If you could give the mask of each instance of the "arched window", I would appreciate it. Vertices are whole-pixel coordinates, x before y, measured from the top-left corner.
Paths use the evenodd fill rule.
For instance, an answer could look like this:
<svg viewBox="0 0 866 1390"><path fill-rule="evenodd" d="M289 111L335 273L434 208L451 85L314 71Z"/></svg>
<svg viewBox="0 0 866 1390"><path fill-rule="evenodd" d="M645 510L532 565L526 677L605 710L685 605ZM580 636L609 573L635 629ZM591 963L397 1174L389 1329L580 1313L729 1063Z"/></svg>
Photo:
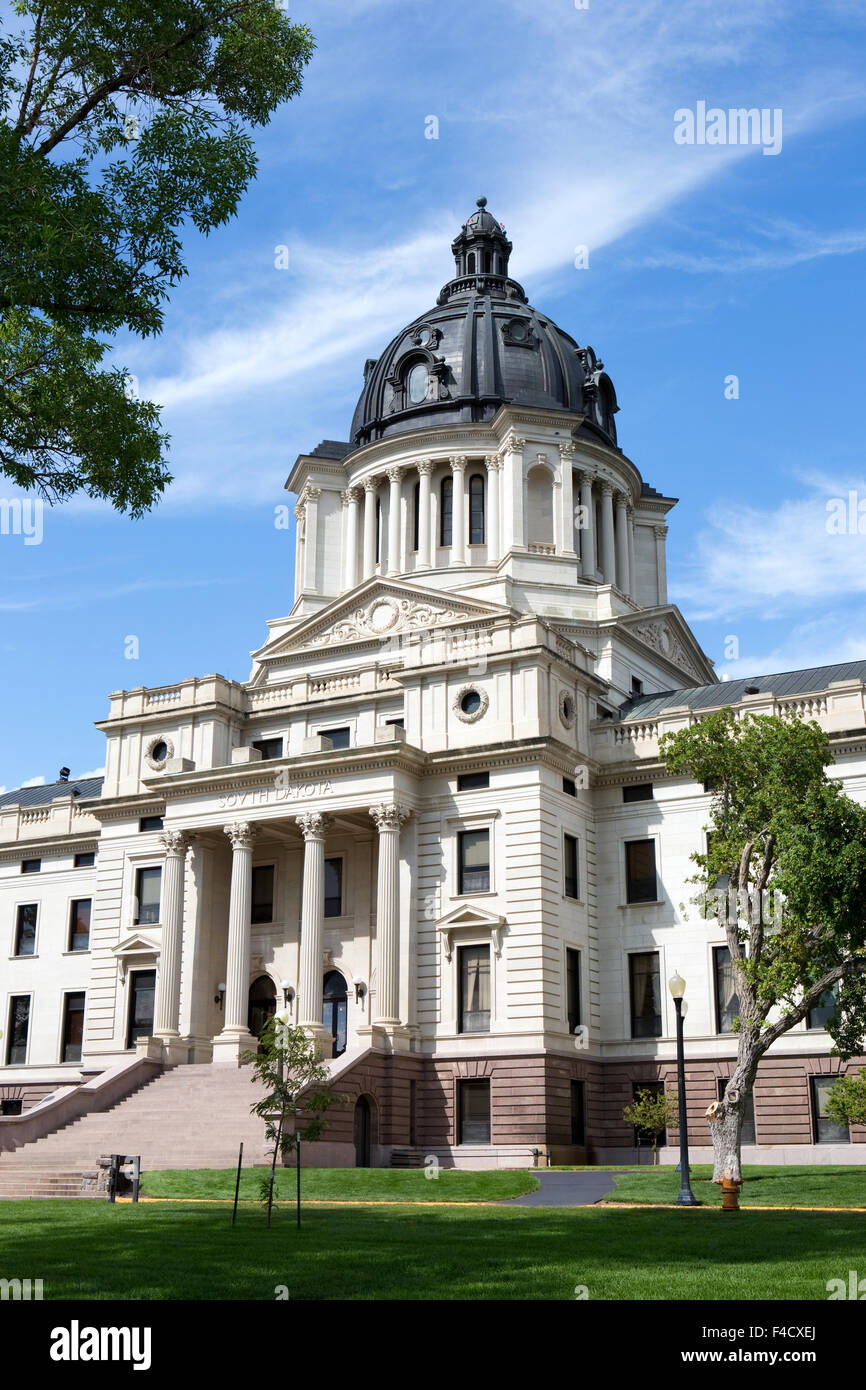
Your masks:
<svg viewBox="0 0 866 1390"><path fill-rule="evenodd" d="M474 274L476 266L476 258L474 252L470 252L467 261L467 274Z"/></svg>
<svg viewBox="0 0 866 1390"><path fill-rule="evenodd" d="M420 523L420 483L415 482L413 493L413 549L417 552L419 545Z"/></svg>
<svg viewBox="0 0 866 1390"><path fill-rule="evenodd" d="M489 250L485 250L483 253L483 273L490 273L491 269L491 254Z"/></svg>
<svg viewBox="0 0 866 1390"><path fill-rule="evenodd" d="M469 483L469 544L483 544L485 540L485 486L484 477L480 474L472 474Z"/></svg>
<svg viewBox="0 0 866 1390"><path fill-rule="evenodd" d="M348 994L346 980L339 971L333 970L325 975L323 986L323 1026L333 1039L333 1056L339 1056L346 1050L347 1036L347 1014Z"/></svg>
<svg viewBox="0 0 866 1390"><path fill-rule="evenodd" d="M440 495L440 545L444 547L452 545L453 497L453 480L450 476L442 480Z"/></svg>

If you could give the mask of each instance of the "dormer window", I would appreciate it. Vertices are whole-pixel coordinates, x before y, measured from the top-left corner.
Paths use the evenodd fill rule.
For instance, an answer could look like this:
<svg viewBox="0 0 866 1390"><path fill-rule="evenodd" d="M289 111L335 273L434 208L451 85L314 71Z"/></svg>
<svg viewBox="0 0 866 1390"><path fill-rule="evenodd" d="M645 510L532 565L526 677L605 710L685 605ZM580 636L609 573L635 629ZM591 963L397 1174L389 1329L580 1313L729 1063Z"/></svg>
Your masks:
<svg viewBox="0 0 866 1390"><path fill-rule="evenodd" d="M410 369L407 380L407 391L408 399L411 404L420 404L426 399L428 392L429 378L426 364L418 363Z"/></svg>
<svg viewBox="0 0 866 1390"><path fill-rule="evenodd" d="M467 274L474 274L476 269L476 257L474 252L469 252L467 259Z"/></svg>

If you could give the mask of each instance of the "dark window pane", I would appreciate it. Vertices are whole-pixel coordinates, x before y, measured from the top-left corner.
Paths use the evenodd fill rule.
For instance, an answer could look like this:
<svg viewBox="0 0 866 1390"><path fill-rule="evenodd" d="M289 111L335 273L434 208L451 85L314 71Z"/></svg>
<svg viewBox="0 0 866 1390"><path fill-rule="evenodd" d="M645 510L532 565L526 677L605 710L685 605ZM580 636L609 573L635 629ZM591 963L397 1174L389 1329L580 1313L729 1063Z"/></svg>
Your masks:
<svg viewBox="0 0 866 1390"><path fill-rule="evenodd" d="M419 547L420 519L420 483L415 483L413 491L413 548L416 552Z"/></svg>
<svg viewBox="0 0 866 1390"><path fill-rule="evenodd" d="M463 1080L458 1083L459 1125L458 1143L463 1144L490 1144L491 1135L490 1114L490 1080Z"/></svg>
<svg viewBox="0 0 866 1390"><path fill-rule="evenodd" d="M732 1033L734 1029L734 1021L739 1013L739 1001L736 989L735 973L727 946L713 948L714 972L716 999L716 1020L718 1033Z"/></svg>
<svg viewBox="0 0 866 1390"><path fill-rule="evenodd" d="M79 868L95 866L95 852L82 852L76 854L74 858L74 867Z"/></svg>
<svg viewBox="0 0 866 1390"><path fill-rule="evenodd" d="M22 1064L26 1062L29 1026L30 1004L30 996L18 996L12 998L10 1002L9 1023L6 1064Z"/></svg>
<svg viewBox="0 0 866 1390"><path fill-rule="evenodd" d="M342 885L343 863L342 858L330 858L325 860L325 901L324 916L329 917L338 917L342 915Z"/></svg>
<svg viewBox="0 0 866 1390"><path fill-rule="evenodd" d="M74 951L88 951L89 943L92 899L87 899L73 901L71 907L70 934L69 950Z"/></svg>
<svg viewBox="0 0 866 1390"><path fill-rule="evenodd" d="M470 516L469 514L470 544L483 544L485 539L485 520L484 477L479 474L475 474L470 478L469 490Z"/></svg>
<svg viewBox="0 0 866 1390"><path fill-rule="evenodd" d="M652 800L654 796L652 783L638 784L623 787L623 803L631 803Z"/></svg>
<svg viewBox="0 0 866 1390"><path fill-rule="evenodd" d="M137 875L135 924L141 925L156 924L160 919L161 867L149 867L139 869Z"/></svg>
<svg viewBox="0 0 866 1390"><path fill-rule="evenodd" d="M283 740L280 736L252 741L251 747L257 750L261 753L263 760L278 759L283 757Z"/></svg>
<svg viewBox="0 0 866 1390"><path fill-rule="evenodd" d="M829 1093L838 1078L834 1076L811 1077L814 1124L815 1128L815 1142L819 1144L832 1143L850 1143L850 1136L848 1125L835 1122L826 1116L826 1107Z"/></svg>
<svg viewBox="0 0 866 1390"><path fill-rule="evenodd" d="M632 1038L660 1037L662 1033L661 992L660 985L659 960L657 952L632 953L629 957Z"/></svg>
<svg viewBox="0 0 866 1390"><path fill-rule="evenodd" d="M459 893L487 892L490 887L489 830L459 832Z"/></svg>
<svg viewBox="0 0 866 1390"><path fill-rule="evenodd" d="M754 1145L756 1141L755 1112L754 1105L754 1090L752 1090L746 1103L741 1130L741 1143ZM718 1098L723 1100L726 1087L728 1083L728 1078L720 1078L718 1082Z"/></svg>
<svg viewBox="0 0 866 1390"><path fill-rule="evenodd" d="M61 1060L65 1062L77 1062L81 1060L85 1003L85 992L74 992L66 995L64 1010L63 1037Z"/></svg>
<svg viewBox="0 0 866 1390"><path fill-rule="evenodd" d="M574 1033L581 1022L581 991L580 968L580 953L577 949L567 948L566 957L567 1013L569 1032Z"/></svg>
<svg viewBox="0 0 866 1390"><path fill-rule="evenodd" d="M347 985L345 979L339 971L331 971L325 978L323 985L323 1025L333 1038L333 1056L339 1056L345 1051L347 1040Z"/></svg>
<svg viewBox="0 0 866 1390"><path fill-rule="evenodd" d="M16 926L15 956L31 955L35 954L36 933L38 910L37 904L24 904L18 906Z"/></svg>
<svg viewBox="0 0 866 1390"><path fill-rule="evenodd" d="M152 831L158 831L163 829L163 818L159 815L141 817L139 824L139 829L141 832Z"/></svg>
<svg viewBox="0 0 866 1390"><path fill-rule="evenodd" d="M459 774L457 781L457 791L463 791L477 789L485 789L489 788L489 771L478 772Z"/></svg>
<svg viewBox="0 0 866 1390"><path fill-rule="evenodd" d="M458 955L459 980L460 984L459 1031L466 1033L488 1032L490 1025L490 948L485 946L459 948Z"/></svg>
<svg viewBox="0 0 866 1390"><path fill-rule="evenodd" d="M585 1142L585 1099L584 1088L586 1084L582 1081L572 1080L570 1085L571 1119L571 1144L583 1146Z"/></svg>
<svg viewBox="0 0 866 1390"><path fill-rule="evenodd" d="M575 780L569 778L563 777L562 782L562 789L564 793L576 798L577 790Z"/></svg>
<svg viewBox="0 0 866 1390"><path fill-rule="evenodd" d="M440 492L440 546L450 546L452 542L453 498L453 480L449 477L442 481Z"/></svg>
<svg viewBox="0 0 866 1390"><path fill-rule="evenodd" d="M21 866L21 872L24 874L39 873L41 869L41 858L30 858L22 861Z"/></svg>
<svg viewBox="0 0 866 1390"><path fill-rule="evenodd" d="M270 865L254 866L252 873L252 886L251 923L268 923L273 921L274 883L274 866Z"/></svg>
<svg viewBox="0 0 866 1390"><path fill-rule="evenodd" d="M8 1098L0 1100L0 1116L14 1116L22 1114L23 1104L22 1099L12 1099Z"/></svg>
<svg viewBox="0 0 866 1390"><path fill-rule="evenodd" d="M332 729L323 729L319 731L321 736L330 740L334 749L344 749L350 747L350 734L351 732L349 727L341 727Z"/></svg>
<svg viewBox="0 0 866 1390"><path fill-rule="evenodd" d="M578 842L575 836L565 834L564 839L564 888L565 896L575 899L579 899L579 871Z"/></svg>
<svg viewBox="0 0 866 1390"><path fill-rule="evenodd" d="M657 902L657 889L655 859L655 845L653 840L626 842L627 903Z"/></svg>
<svg viewBox="0 0 866 1390"><path fill-rule="evenodd" d="M824 1029L829 1022L834 1018L837 1007L836 987L834 985L822 995L817 1005L807 1013L807 1028L812 1029Z"/></svg>
<svg viewBox="0 0 866 1390"><path fill-rule="evenodd" d="M481 697L479 692L475 690L470 690L461 698L461 710L467 714L475 714L481 708Z"/></svg>
<svg viewBox="0 0 866 1390"><path fill-rule="evenodd" d="M153 1030L156 977L155 970L133 972L131 976L130 991L130 1007L127 1046L133 1046L138 1039L151 1036Z"/></svg>

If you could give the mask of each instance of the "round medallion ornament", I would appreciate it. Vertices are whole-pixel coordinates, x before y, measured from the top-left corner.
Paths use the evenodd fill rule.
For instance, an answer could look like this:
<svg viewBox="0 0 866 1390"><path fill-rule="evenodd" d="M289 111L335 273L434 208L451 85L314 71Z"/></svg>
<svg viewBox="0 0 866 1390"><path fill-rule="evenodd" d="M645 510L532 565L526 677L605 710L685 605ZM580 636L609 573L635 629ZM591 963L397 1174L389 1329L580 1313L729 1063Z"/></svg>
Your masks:
<svg viewBox="0 0 866 1390"><path fill-rule="evenodd" d="M144 760L149 767L155 771L162 771L167 761L171 760L174 755L174 748L171 741L163 736L157 736L150 741L146 747Z"/></svg>
<svg viewBox="0 0 866 1390"><path fill-rule="evenodd" d="M483 717L489 706L489 698L484 690L479 690L473 686L465 686L458 690L452 703L452 707L457 717L461 722L472 723Z"/></svg>
<svg viewBox="0 0 866 1390"><path fill-rule="evenodd" d="M383 634L389 631L398 622L399 612L397 605L393 600L385 599L380 599L372 605L368 615L368 622L374 632Z"/></svg>
<svg viewBox="0 0 866 1390"><path fill-rule="evenodd" d="M567 690L561 690L559 698L559 713L562 724L567 728L573 727L575 718L575 709L574 700Z"/></svg>

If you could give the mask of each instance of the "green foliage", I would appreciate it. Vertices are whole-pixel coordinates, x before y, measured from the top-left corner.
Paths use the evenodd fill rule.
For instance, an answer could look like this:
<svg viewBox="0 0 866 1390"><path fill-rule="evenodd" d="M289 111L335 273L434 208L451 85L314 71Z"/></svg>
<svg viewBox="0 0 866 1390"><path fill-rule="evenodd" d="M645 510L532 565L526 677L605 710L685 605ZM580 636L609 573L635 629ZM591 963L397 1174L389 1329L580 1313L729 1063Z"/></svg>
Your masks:
<svg viewBox="0 0 866 1390"><path fill-rule="evenodd" d="M660 1091L647 1087L637 1089L633 1101L623 1109L623 1119L634 1126L638 1132L652 1136L654 1159L657 1159L657 1149L659 1136L668 1126L675 1125L678 1119L678 1103L677 1094Z"/></svg>
<svg viewBox="0 0 866 1390"><path fill-rule="evenodd" d="M740 1003L740 1034L762 1051L805 1016L827 991L838 985L838 1012L827 1026L841 1055L850 1057L862 1049L866 1025L866 919L862 907L866 885L866 809L847 797L825 771L832 760L826 735L816 724L792 717L737 715L729 707L663 739L662 752L670 772L685 774L714 788L708 853L692 855L700 870L694 881L710 896L727 879L731 890L721 902L721 914L737 978Z"/></svg>
<svg viewBox="0 0 866 1390"><path fill-rule="evenodd" d="M253 1079L265 1087L266 1095L251 1106L251 1110L265 1121L267 1139L275 1145L275 1153L284 1158L296 1148L298 1141L315 1141L320 1137L325 1125L325 1111L340 1099L330 1088L330 1075L317 1052L315 1043L302 1029L289 1025L287 1014L279 1013L267 1021L259 1040L259 1052L243 1054L242 1061L252 1064Z"/></svg>
<svg viewBox="0 0 866 1390"><path fill-rule="evenodd" d="M831 1089L827 1101L826 1112L829 1119L841 1124L854 1124L866 1126L866 1069L861 1068L858 1075L848 1074L840 1078Z"/></svg>
<svg viewBox="0 0 866 1390"><path fill-rule="evenodd" d="M124 368L103 366L111 336L125 329L143 338L161 331L168 292L186 275L181 236L186 221L205 235L234 216L257 165L249 127L266 125L279 105L296 95L315 44L307 28L293 24L272 0L162 0L158 6L61 0L16 0L12 31L0 34L0 87L4 114L0 122L0 472L53 503L82 491L136 517L153 505L170 480L157 405L138 400Z"/></svg>

